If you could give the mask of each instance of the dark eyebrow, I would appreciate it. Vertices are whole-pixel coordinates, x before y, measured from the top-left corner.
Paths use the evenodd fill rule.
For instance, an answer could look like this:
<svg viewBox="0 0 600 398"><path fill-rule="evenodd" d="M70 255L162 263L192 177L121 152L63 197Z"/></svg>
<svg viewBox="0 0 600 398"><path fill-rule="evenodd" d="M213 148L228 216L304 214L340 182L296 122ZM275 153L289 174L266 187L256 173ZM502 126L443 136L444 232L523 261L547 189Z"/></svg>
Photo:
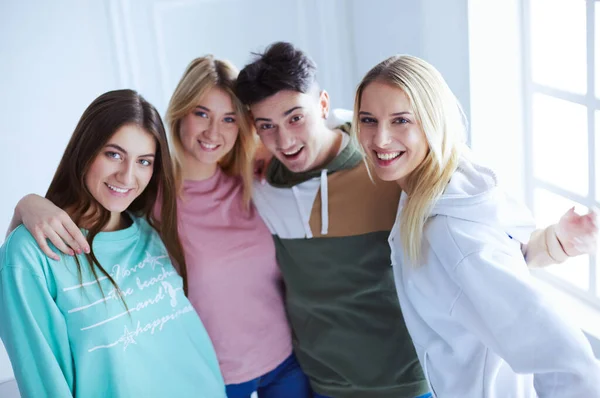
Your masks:
<svg viewBox="0 0 600 398"><path fill-rule="evenodd" d="M298 109L302 109L302 107L300 106L296 106L288 110L283 113L283 116L287 116L293 112L294 111Z"/></svg>
<svg viewBox="0 0 600 398"><path fill-rule="evenodd" d="M106 147L114 148L123 153L127 156L128 152L117 144L107 144ZM141 155L138 157L150 157L154 158L155 156L155 154L144 154L146 155Z"/></svg>
<svg viewBox="0 0 600 398"><path fill-rule="evenodd" d="M201 105L197 105L196 108L199 108L204 110L208 112L212 112L211 111L210 109L206 107ZM235 117L236 113L233 111L225 113L225 115L229 116L230 115L234 115Z"/></svg>
<svg viewBox="0 0 600 398"><path fill-rule="evenodd" d="M283 116L287 116L293 112L298 109L302 109L304 108L300 106L296 106L292 108L284 112L283 111ZM262 118L258 117L254 119L254 122L264 121L265 122L272 122L272 119L268 118Z"/></svg>
<svg viewBox="0 0 600 398"><path fill-rule="evenodd" d="M254 122L263 121L267 122L271 122L273 120L266 118L256 118L255 117Z"/></svg>

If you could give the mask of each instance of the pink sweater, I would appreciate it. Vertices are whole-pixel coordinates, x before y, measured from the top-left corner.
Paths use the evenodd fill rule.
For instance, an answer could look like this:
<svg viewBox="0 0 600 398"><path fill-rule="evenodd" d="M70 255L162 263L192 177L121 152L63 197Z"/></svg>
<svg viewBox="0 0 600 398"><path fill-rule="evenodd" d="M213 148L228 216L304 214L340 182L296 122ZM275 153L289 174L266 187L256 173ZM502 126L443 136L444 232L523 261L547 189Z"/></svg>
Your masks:
<svg viewBox="0 0 600 398"><path fill-rule="evenodd" d="M282 280L276 260L274 244L270 232L253 206L249 212L243 210L242 201L243 194L241 181L237 178L229 177L219 169L208 181L184 181L184 198L178 201L180 235L187 263L189 286L189 299L203 322L213 343L226 384L236 384L254 379L274 369L292 353L291 333L284 309Z"/></svg>

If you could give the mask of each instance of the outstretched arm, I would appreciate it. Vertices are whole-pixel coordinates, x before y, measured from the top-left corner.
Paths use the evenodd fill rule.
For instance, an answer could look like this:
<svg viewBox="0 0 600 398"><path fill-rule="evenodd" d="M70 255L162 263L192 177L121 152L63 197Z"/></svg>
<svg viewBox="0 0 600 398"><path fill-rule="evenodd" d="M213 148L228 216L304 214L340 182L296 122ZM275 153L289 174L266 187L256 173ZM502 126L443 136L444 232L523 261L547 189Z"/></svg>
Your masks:
<svg viewBox="0 0 600 398"><path fill-rule="evenodd" d="M590 254L595 252L597 248L597 242L599 233L598 228L598 218L596 213L593 209L587 215L578 215L572 208L561 217L557 224L551 225L544 229L539 229L533 232L531 236L528 244L522 246L522 251L529 267L541 267L564 262L568 257L572 257L584 254Z"/></svg>

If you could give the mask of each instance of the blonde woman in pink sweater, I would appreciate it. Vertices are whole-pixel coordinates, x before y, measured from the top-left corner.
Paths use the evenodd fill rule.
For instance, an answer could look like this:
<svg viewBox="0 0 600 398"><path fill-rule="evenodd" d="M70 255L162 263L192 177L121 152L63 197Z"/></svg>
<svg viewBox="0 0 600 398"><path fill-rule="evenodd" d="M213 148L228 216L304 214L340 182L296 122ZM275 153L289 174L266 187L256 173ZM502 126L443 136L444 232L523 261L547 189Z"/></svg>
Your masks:
<svg viewBox="0 0 600 398"><path fill-rule="evenodd" d="M193 60L187 68L170 101L167 113L178 194L179 234L186 258L190 300L204 324L213 343L230 398L249 398L255 390L260 398L302 398L311 396L310 387L292 352L291 332L284 309L283 284L276 260L271 234L251 203L251 191L253 175L253 159L256 141L249 113L232 91L238 72L231 63L206 56ZM62 251L70 253L89 250L77 226L50 202L35 195L30 195L21 202L13 224L22 218L48 256L56 256L46 244L46 236Z"/></svg>

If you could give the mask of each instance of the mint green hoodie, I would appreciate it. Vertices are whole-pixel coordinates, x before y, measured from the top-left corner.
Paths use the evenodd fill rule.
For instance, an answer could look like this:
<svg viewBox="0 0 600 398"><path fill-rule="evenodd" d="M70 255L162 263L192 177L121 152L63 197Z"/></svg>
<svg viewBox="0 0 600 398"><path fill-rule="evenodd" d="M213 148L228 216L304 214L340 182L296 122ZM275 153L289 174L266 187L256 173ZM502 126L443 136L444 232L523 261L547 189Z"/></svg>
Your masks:
<svg viewBox="0 0 600 398"><path fill-rule="evenodd" d="M144 219L134 218L131 226L121 231L100 233L94 238L93 249L100 263L117 283L127 305L127 310L110 281L99 272L97 280L93 275L84 256L79 257L82 267L81 281L73 258L64 255L59 263L48 259L39 248L31 234L22 226L14 230L0 250L0 334L10 357L22 397L124 397L194 397L225 398L225 389L214 350L203 325L182 291L182 281L173 267L158 235Z"/></svg>

